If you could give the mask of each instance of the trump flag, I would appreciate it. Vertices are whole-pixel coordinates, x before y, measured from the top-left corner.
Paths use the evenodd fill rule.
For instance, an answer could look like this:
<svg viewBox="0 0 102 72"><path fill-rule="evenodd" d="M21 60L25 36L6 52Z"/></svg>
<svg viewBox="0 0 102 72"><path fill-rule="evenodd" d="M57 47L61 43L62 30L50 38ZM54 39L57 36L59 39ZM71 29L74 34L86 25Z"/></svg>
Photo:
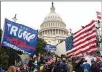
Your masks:
<svg viewBox="0 0 102 72"><path fill-rule="evenodd" d="M12 48L16 50L21 51L24 53L32 54L36 49L36 47L38 39L38 30L35 30L31 28L24 25L13 22L7 19L5 19L5 21L3 33L1 43L2 46L6 46L10 48Z"/></svg>

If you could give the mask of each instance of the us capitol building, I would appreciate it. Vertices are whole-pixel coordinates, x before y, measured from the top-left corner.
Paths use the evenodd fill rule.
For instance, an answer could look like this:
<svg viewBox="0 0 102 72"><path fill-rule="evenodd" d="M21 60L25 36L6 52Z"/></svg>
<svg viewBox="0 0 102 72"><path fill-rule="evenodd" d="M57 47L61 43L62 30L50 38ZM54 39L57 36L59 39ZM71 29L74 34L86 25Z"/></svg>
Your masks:
<svg viewBox="0 0 102 72"><path fill-rule="evenodd" d="M50 9L50 13L46 16L44 20L40 26L41 30L40 28L39 34L39 38L41 38L45 40L48 44L55 45L59 44L61 42L66 39L67 36L68 38L68 30L66 29L66 25L61 18L55 11L55 8L52 1L52 7Z"/></svg>

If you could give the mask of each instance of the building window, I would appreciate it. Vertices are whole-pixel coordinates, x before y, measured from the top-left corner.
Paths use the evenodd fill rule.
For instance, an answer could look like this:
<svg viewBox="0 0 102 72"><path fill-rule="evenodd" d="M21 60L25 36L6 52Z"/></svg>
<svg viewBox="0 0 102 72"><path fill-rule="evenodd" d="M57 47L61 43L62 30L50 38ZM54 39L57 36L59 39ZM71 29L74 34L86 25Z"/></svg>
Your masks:
<svg viewBox="0 0 102 72"><path fill-rule="evenodd" d="M45 27L45 24L42 26Z"/></svg>
<svg viewBox="0 0 102 72"><path fill-rule="evenodd" d="M64 41L65 40L60 40L60 43Z"/></svg>
<svg viewBox="0 0 102 72"><path fill-rule="evenodd" d="M46 23L45 26L46 28Z"/></svg>
<svg viewBox="0 0 102 72"><path fill-rule="evenodd" d="M43 33L44 35L44 30Z"/></svg>
<svg viewBox="0 0 102 72"><path fill-rule="evenodd" d="M49 35L49 31L48 29L48 33Z"/></svg>
<svg viewBox="0 0 102 72"><path fill-rule="evenodd" d="M62 31L63 33L64 36L64 31Z"/></svg>
<svg viewBox="0 0 102 72"><path fill-rule="evenodd" d="M45 31L45 34L47 34L47 31Z"/></svg>
<svg viewBox="0 0 102 72"><path fill-rule="evenodd" d="M51 24L50 22L50 26L51 28Z"/></svg>
<svg viewBox="0 0 102 72"><path fill-rule="evenodd" d="M49 25L48 27L50 27L50 22Z"/></svg>
<svg viewBox="0 0 102 72"><path fill-rule="evenodd" d="M59 33L60 35L60 31L59 29Z"/></svg>
<svg viewBox="0 0 102 72"><path fill-rule="evenodd" d="M51 36L52 34L52 30L50 30L51 32Z"/></svg>
<svg viewBox="0 0 102 72"><path fill-rule="evenodd" d="M47 33L48 35L48 31L47 29Z"/></svg>
<svg viewBox="0 0 102 72"><path fill-rule="evenodd" d="M58 34L58 30L56 28L56 34Z"/></svg>
<svg viewBox="0 0 102 72"><path fill-rule="evenodd" d="M47 22L46 28L47 27L49 26Z"/></svg>
<svg viewBox="0 0 102 72"><path fill-rule="evenodd" d="M55 35L55 28L53 31L53 35Z"/></svg>
<svg viewBox="0 0 102 72"><path fill-rule="evenodd" d="M54 28L54 24L53 22L53 26Z"/></svg>
<svg viewBox="0 0 102 72"><path fill-rule="evenodd" d="M66 35L66 32L63 33Z"/></svg>
<svg viewBox="0 0 102 72"><path fill-rule="evenodd" d="M62 23L61 26L62 27L63 27Z"/></svg>

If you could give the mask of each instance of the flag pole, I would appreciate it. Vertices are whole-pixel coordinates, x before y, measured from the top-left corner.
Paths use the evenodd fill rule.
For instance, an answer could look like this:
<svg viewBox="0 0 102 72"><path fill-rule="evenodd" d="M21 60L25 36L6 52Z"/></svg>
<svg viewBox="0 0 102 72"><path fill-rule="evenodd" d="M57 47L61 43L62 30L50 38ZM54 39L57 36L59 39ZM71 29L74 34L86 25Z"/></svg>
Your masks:
<svg viewBox="0 0 102 72"><path fill-rule="evenodd" d="M102 31L102 7L101 9L101 23L100 21L101 25L100 23L101 29ZM101 8L102 6L102 0L101 2Z"/></svg>
<svg viewBox="0 0 102 72"><path fill-rule="evenodd" d="M97 44L98 47L98 50L102 56L102 51L101 53L100 48L102 48L102 11L100 12L101 14L101 19L97 19L96 22L96 26L97 24L96 29L97 41L98 46ZM101 3L102 3L102 2L101 1ZM101 10L102 10L102 9L101 8Z"/></svg>
<svg viewBox="0 0 102 72"><path fill-rule="evenodd" d="M17 20L17 14L15 14L15 15L12 19L15 23Z"/></svg>
<svg viewBox="0 0 102 72"><path fill-rule="evenodd" d="M70 35L73 35L72 30L70 27L69 31L70 29Z"/></svg>
<svg viewBox="0 0 102 72"><path fill-rule="evenodd" d="M102 51L101 52L102 49L102 8L101 10L101 14L100 25L100 30L101 28L100 33L100 39L101 37L100 42L100 48L101 50L99 50L101 54L102 57ZM101 2L101 7L102 5L102 0Z"/></svg>
<svg viewBox="0 0 102 72"><path fill-rule="evenodd" d="M17 18L17 14L15 14L15 15L12 19L16 24ZM18 58L15 58L15 66L17 64L16 59ZM16 57L16 56L15 55L15 57Z"/></svg>
<svg viewBox="0 0 102 72"><path fill-rule="evenodd" d="M101 49L102 47L102 7L101 10L101 19L100 23L101 31ZM101 8L102 6L102 0L101 2Z"/></svg>

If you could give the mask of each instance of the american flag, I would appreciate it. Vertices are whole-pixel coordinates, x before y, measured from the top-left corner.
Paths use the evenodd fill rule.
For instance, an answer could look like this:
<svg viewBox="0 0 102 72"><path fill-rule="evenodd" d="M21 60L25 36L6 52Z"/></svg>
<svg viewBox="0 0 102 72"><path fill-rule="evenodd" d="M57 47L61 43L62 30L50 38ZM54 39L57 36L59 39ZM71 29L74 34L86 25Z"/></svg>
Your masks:
<svg viewBox="0 0 102 72"><path fill-rule="evenodd" d="M73 55L73 54L77 56L82 55L88 52L89 54L96 51L97 48L96 41L97 43L96 38L96 28L94 22L96 21L92 20L92 22L87 25L83 28L73 34L73 35L69 37L65 40L66 48L67 53L66 53L68 56Z"/></svg>
<svg viewBox="0 0 102 72"><path fill-rule="evenodd" d="M96 11L97 17L99 19L101 19L101 12Z"/></svg>

